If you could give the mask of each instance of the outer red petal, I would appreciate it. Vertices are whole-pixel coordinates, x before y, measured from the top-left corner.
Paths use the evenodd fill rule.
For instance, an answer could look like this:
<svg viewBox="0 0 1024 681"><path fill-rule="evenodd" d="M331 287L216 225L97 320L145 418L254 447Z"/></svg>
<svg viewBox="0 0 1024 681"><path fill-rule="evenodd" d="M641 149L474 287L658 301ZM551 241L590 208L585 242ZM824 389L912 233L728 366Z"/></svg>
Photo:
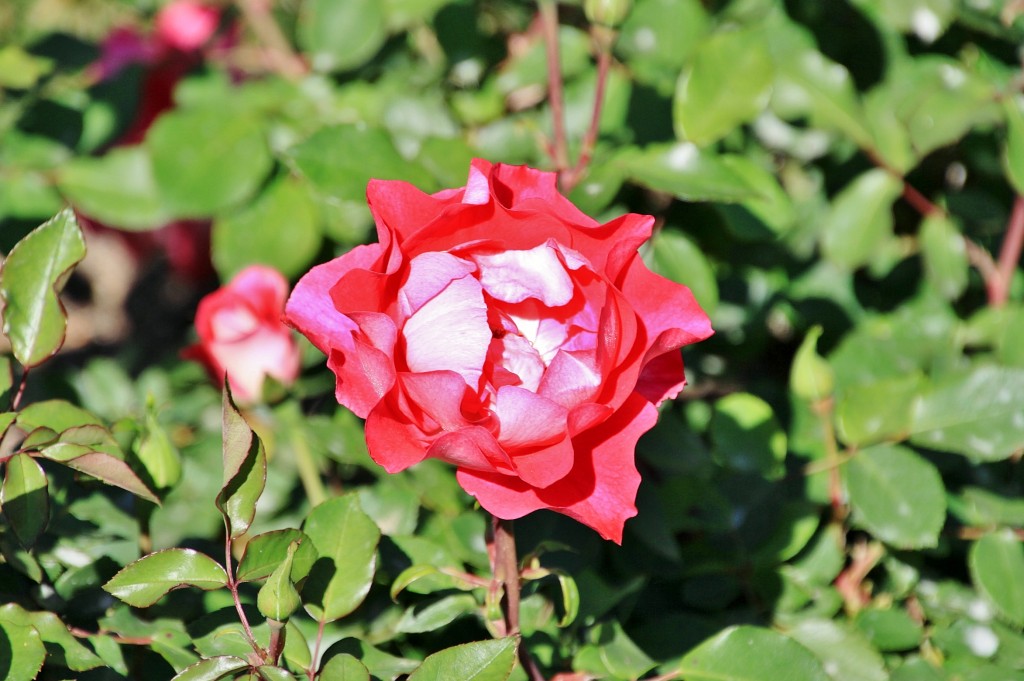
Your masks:
<svg viewBox="0 0 1024 681"><path fill-rule="evenodd" d="M648 345L641 363L642 369L635 388L656 404L677 394L685 382L682 373L682 362L678 352L679 348L705 339L714 333L709 319L688 288L651 272L639 257L635 257L624 269L619 285L643 324L648 338Z"/></svg>
<svg viewBox="0 0 1024 681"><path fill-rule="evenodd" d="M634 448L639 437L653 426L657 419L657 409L639 394L633 394L613 416L601 424L572 438L576 456L574 468L560 481L544 489L533 488L518 478L493 474L486 474L460 468L457 473L458 482L467 492L475 497L486 510L503 519L514 519L536 510L551 509L570 516L598 531L605 538L621 544L624 522L636 514L635 497L641 479L634 465Z"/></svg>
<svg viewBox="0 0 1024 681"><path fill-rule="evenodd" d="M372 267L381 261L383 253L379 243L357 247L340 257L315 267L299 280L287 302L285 309L285 322L304 334L318 349L329 355L332 347L336 347L344 343L356 329L355 323L335 307L330 291L342 277L354 269Z"/></svg>

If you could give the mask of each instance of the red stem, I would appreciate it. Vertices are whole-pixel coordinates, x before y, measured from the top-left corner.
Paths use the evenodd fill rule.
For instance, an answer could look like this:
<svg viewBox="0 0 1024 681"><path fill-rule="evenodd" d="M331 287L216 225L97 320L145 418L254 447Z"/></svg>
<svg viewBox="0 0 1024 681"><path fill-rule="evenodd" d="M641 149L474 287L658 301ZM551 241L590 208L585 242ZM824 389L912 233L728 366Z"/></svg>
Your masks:
<svg viewBox="0 0 1024 681"><path fill-rule="evenodd" d="M564 171L569 167L567 139L564 122L564 100L559 51L558 31L559 27L557 5L555 0L538 0L539 11L546 48L549 102L551 107L553 139L552 147L549 151L558 171Z"/></svg>
<svg viewBox="0 0 1024 681"><path fill-rule="evenodd" d="M595 42L598 46L597 69L597 78L595 90L595 96L590 124L582 140L580 156L575 166L571 169L564 172L562 178L562 190L567 193L577 184L584 174L591 160L600 129L600 123L608 77L612 60L611 50L612 36L600 35L600 32L609 30L602 27L594 27Z"/></svg>
<svg viewBox="0 0 1024 681"><path fill-rule="evenodd" d="M998 276L989 284L989 300L990 304L997 307L1003 305L1007 302L1013 275L1021 256L1022 248L1024 244L1024 197L1018 196L1015 201L1007 227L1007 232L999 254L997 269Z"/></svg>
<svg viewBox="0 0 1024 681"><path fill-rule="evenodd" d="M235 608L249 643L253 649L261 658L269 663L268 654L256 641L240 600L238 586L232 566L230 526L225 522L225 569L228 581L227 585L232 595Z"/></svg>
<svg viewBox="0 0 1024 681"><path fill-rule="evenodd" d="M309 681L314 681L316 674L316 670L324 633L326 622L322 620L318 622L318 629L317 636L315 641L311 664L305 673Z"/></svg>
<svg viewBox="0 0 1024 681"><path fill-rule="evenodd" d="M504 596L501 603L504 616L506 636L520 636L520 599L521 593L520 574L516 548L513 521L500 519L492 515L492 527L493 539L492 572L494 579L504 587ZM530 681L545 681L544 677L521 639L518 646L519 659Z"/></svg>
<svg viewBox="0 0 1024 681"><path fill-rule="evenodd" d="M12 398L9 411L17 411L19 407L25 391L29 374L29 368L25 367L22 374L17 390Z"/></svg>

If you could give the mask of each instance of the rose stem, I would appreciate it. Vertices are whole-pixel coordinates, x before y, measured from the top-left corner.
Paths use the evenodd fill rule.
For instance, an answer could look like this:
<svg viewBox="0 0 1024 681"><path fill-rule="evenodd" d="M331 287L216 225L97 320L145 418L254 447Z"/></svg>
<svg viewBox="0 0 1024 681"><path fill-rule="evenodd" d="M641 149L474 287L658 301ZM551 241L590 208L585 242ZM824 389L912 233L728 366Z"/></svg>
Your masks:
<svg viewBox="0 0 1024 681"><path fill-rule="evenodd" d="M231 553L232 541L230 527L225 519L225 561L224 566L227 577L227 585L232 595L235 608L249 643L260 658L267 661L269 656L256 641L240 600L238 586L232 565L232 557Z"/></svg>
<svg viewBox="0 0 1024 681"><path fill-rule="evenodd" d="M590 123L582 141L580 155L575 166L562 174L562 190L567 193L579 182L592 158L594 148L598 137L606 87L612 59L611 48L616 35L615 30L602 26L591 26L591 34L598 51L597 58L597 77L594 102Z"/></svg>
<svg viewBox="0 0 1024 681"><path fill-rule="evenodd" d="M513 520L504 520L492 515L492 527L494 547L492 570L494 577L504 587L504 596L502 600L502 610L504 615L506 636L520 636L520 575L516 547ZM545 681L543 676L520 638L518 652L520 661L531 681Z"/></svg>
<svg viewBox="0 0 1024 681"><path fill-rule="evenodd" d="M916 211L924 217L948 217L948 213L944 209L930 201L904 178L901 172L886 162L874 148L867 148L862 150L876 166L902 182L903 187L902 196ZM990 305L997 305L993 297L993 289L998 287L1001 274L990 254L982 247L965 235L962 237L969 261L980 273L985 283L988 294L988 301Z"/></svg>
<svg viewBox="0 0 1024 681"><path fill-rule="evenodd" d="M1024 197L1017 195L1007 227L1007 232L1000 251L998 261L998 277L989 285L989 301L991 305L998 307L1004 305L1007 301L1014 271L1021 256L1022 247L1024 247Z"/></svg>
<svg viewBox="0 0 1024 681"><path fill-rule="evenodd" d="M29 375L29 367L24 367L17 389L11 400L9 411L17 411L24 394L26 388Z"/></svg>
<svg viewBox="0 0 1024 681"><path fill-rule="evenodd" d="M556 168L560 172L566 170L569 166L567 141L564 123L564 106L558 37L558 13L556 0L538 0L539 13L545 42L547 63L549 101L552 114L553 148L553 158Z"/></svg>
<svg viewBox="0 0 1024 681"><path fill-rule="evenodd" d="M292 49L270 12L270 4L256 0L237 0L236 4L258 40L264 47L268 64L274 71L291 80L296 80L305 75L308 69L305 63Z"/></svg>

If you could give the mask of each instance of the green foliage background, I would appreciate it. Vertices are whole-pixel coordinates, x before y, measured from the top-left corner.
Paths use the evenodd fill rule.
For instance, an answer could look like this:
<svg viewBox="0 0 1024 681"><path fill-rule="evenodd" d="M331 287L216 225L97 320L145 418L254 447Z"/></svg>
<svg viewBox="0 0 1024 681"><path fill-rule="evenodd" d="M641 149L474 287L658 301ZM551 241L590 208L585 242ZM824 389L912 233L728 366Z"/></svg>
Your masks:
<svg viewBox="0 0 1024 681"><path fill-rule="evenodd" d="M516 523L524 572L523 641L549 677L575 670L577 679L1000 681L1024 678L1024 506L1019 458L1024 450L1024 285L1019 266L1024 217L1023 7L1011 0L637 0L617 36L594 157L569 195L585 212L604 220L629 211L657 215L660 227L644 254L656 271L690 286L711 317L717 335L685 352L690 385L639 445L640 509L619 548L564 517L542 512ZM312 644L324 622L324 679L526 678L500 631L493 593L472 578L490 579L484 517L438 461L388 476L367 457L358 419L335 405L322 356L307 347L300 383L243 415L264 441L222 442L221 425L231 412L197 366L178 360L196 299L215 283L169 278L158 262L145 264L129 306L136 332L50 357L64 338L64 312L54 295L81 257L79 226L65 206L124 232L147 232L177 220L212 221L212 263L222 282L249 263L269 263L294 280L310 267L372 237L364 191L368 178L404 179L427 191L463 185L471 157L552 169L546 61L534 3L512 0L308 0L278 3L268 15L288 47L270 45L246 1L220 6L241 27L237 45L194 64L140 144L112 146L137 115L142 66L100 83L87 69L109 29L131 21L145 34L158 3L114 0L18 0L0 7L0 249L9 254L0 281L9 351L0 365L0 405L11 403L25 367L31 367L22 409L0 413L4 519L0 538L0 678L313 678ZM558 4L569 157L577 159L591 116L597 76L594 46L580 2ZM252 666L223 567L224 520L233 528L240 594L260 646L270 645L269 609L288 627L280 665ZM64 300L73 312L83 295L73 275ZM266 466L265 485L231 477ZM340 538L317 527L351 521ZM153 550L161 563L132 563Z"/></svg>

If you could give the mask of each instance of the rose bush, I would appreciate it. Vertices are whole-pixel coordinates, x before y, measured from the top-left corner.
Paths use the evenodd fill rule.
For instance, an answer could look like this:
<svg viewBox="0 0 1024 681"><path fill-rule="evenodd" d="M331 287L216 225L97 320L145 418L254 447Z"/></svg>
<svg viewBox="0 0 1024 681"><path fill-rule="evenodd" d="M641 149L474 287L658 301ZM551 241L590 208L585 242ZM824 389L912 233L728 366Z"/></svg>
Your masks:
<svg viewBox="0 0 1024 681"><path fill-rule="evenodd" d="M657 404L676 395L685 383L680 347L710 336L710 322L687 288L649 272L636 250L651 234L654 218L631 213L602 225L582 213L557 191L553 173L477 160L472 163L467 186L428 195L401 181L371 181L367 196L377 225L378 243L362 246L310 271L300 280L287 304L286 320L323 350L336 377L336 399L364 419L370 456L391 473L433 456L456 465L459 484L493 515L509 520L539 509L553 509L589 525L605 537L620 542L624 521L636 514L635 497L640 478L634 463L634 444L657 421Z"/></svg>
<svg viewBox="0 0 1024 681"><path fill-rule="evenodd" d="M295 380L299 372L300 356L296 340L281 319L288 292L288 283L280 273L269 267L255 265L242 270L225 286L203 298L197 309L196 326L199 342L186 349L182 356L202 362L214 380L220 382L226 375L235 398L242 403L260 400L265 379L268 375L287 385Z"/></svg>

